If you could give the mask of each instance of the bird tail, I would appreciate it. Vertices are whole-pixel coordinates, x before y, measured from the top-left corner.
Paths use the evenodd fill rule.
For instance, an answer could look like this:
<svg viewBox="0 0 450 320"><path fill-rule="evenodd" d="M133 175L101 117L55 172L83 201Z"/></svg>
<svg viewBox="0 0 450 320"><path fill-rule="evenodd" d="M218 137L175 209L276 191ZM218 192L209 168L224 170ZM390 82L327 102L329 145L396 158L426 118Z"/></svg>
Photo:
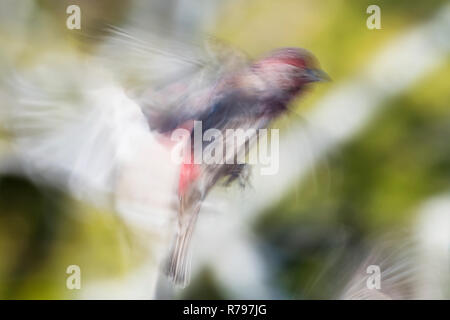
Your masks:
<svg viewBox="0 0 450 320"><path fill-rule="evenodd" d="M189 283L190 277L190 266L191 264L189 247L197 218L198 214L194 212L187 221L180 222L179 230L177 232L175 240L166 264L166 274L176 285L184 288Z"/></svg>

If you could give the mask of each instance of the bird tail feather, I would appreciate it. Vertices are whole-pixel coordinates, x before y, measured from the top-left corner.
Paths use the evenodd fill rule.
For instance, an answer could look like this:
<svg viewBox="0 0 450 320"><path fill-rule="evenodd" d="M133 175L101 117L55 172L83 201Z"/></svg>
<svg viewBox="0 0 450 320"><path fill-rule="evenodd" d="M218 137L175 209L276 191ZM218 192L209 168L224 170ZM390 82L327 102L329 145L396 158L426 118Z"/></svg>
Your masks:
<svg viewBox="0 0 450 320"><path fill-rule="evenodd" d="M189 247L197 218L197 213L194 213L185 224L181 224L166 264L166 274L176 285L184 288L189 283L190 277L190 266L191 264Z"/></svg>

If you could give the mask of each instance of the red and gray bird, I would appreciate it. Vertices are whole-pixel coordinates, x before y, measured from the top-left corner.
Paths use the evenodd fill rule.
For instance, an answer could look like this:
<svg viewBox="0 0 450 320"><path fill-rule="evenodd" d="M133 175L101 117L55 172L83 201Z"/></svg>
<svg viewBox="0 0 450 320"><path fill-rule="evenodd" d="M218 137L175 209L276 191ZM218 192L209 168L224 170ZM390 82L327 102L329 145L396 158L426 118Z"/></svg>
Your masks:
<svg viewBox="0 0 450 320"><path fill-rule="evenodd" d="M273 120L286 113L289 105L296 97L300 96L306 87L313 82L329 80L328 75L319 68L316 58L307 50L299 48L281 48L271 52L266 56L252 63L242 64L237 68L222 73L213 84L190 98L185 99L171 110L160 113L149 114L149 121L152 129L164 134L169 133L178 128L189 128L191 132L191 139L189 139L190 159L181 165L177 193L179 199L177 232L175 241L167 265L168 276L176 283L183 286L188 282L189 267L188 248L200 209L202 202L213 187L222 182L227 185L236 180L246 181L248 165L240 163L226 164L225 159L216 164L193 163L192 157L199 145L194 145L194 136L193 121L200 121L202 134L210 129L219 129L225 140L224 145L228 145L227 139L235 139L227 135L229 129L241 129L254 134L246 137L245 141L236 147L231 157L247 153L252 144L256 143L259 130L267 128ZM215 142L215 141L202 142L202 149ZM223 157L230 157L229 153L224 153Z"/></svg>
<svg viewBox="0 0 450 320"><path fill-rule="evenodd" d="M306 50L298 48L283 48L275 50L253 62L236 50L214 41L208 41L206 46L196 46L174 39L161 38L147 33L113 28L96 55L81 67L76 67L70 80L62 86L62 76L46 77L34 86L19 81L10 111L16 150L30 172L36 172L35 177L66 186L70 192L97 205L108 205L111 195L114 200L114 209L133 219L145 211L145 217L170 216L176 211L176 235L167 263L167 275L178 285L184 286L188 283L189 267L188 248L203 201L214 186L222 183L228 185L238 180L244 185L248 177L249 164L225 161L246 154L251 146L257 142L259 129L267 129L273 120L287 113L289 104L313 82L328 80L328 76L321 70L315 57ZM232 143L226 131L239 129L253 133L229 152L222 153L223 160L213 164L185 161L181 165L169 163L167 155L174 146L168 139L176 129L184 128L194 138L185 143L188 159L198 151L194 135L194 122L201 122L201 135L210 129L216 129L224 138L224 147ZM214 139L205 142L202 138L201 151L203 156L208 148L219 142ZM77 82L79 93L75 96L72 82ZM48 67L46 75L61 69ZM55 95L63 87L66 91ZM28 81L32 76L24 75Z"/></svg>

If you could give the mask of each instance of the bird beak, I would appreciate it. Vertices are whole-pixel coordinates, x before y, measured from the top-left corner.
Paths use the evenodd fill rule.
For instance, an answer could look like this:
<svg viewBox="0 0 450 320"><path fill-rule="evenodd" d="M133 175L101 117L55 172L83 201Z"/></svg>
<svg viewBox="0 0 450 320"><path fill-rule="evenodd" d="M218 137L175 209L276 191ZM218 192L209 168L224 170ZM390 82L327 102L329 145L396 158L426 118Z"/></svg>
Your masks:
<svg viewBox="0 0 450 320"><path fill-rule="evenodd" d="M328 74L323 71L319 69L308 69L307 72L307 76L310 82L324 82L331 81L331 79Z"/></svg>

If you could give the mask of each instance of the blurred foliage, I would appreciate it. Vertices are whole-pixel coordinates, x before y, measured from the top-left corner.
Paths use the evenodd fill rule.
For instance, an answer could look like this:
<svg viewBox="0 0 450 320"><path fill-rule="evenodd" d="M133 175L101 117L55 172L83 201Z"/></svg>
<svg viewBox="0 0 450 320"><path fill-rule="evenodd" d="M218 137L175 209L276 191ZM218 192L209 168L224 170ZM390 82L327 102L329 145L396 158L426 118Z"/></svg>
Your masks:
<svg viewBox="0 0 450 320"><path fill-rule="evenodd" d="M41 299L76 298L79 292L67 290L65 284L68 276L65 271L69 265L79 265L82 271L83 284L93 280L109 279L125 275L128 269L142 260L143 256L142 245L128 235L122 223L111 212L101 212L73 200L54 188L43 185L38 185L21 176L3 175L0 179L0 252L1 256L0 273L0 297L12 299Z"/></svg>
<svg viewBox="0 0 450 320"><path fill-rule="evenodd" d="M215 280L214 272L207 267L200 272L200 279L194 279L193 283L185 289L185 292L183 292L183 296L189 297L189 299L198 300L205 300L203 299L211 300L215 300L226 299L228 298L225 292L216 279Z"/></svg>

